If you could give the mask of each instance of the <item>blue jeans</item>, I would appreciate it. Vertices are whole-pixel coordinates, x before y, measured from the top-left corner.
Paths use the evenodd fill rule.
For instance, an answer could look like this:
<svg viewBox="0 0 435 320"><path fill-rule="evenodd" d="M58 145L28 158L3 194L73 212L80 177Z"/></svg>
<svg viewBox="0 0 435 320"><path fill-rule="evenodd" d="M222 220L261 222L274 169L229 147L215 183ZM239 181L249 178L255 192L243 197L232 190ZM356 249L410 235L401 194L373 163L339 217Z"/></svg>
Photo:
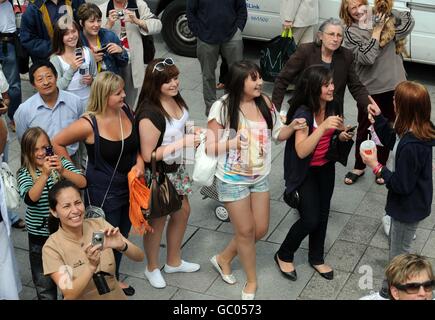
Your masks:
<svg viewBox="0 0 435 320"><path fill-rule="evenodd" d="M18 61L16 55L14 43L6 42L6 52L4 52L3 47L4 43L0 41L0 63L2 67L2 70L6 78L9 85L9 89L8 92L11 100L8 111L8 115L11 120L13 120L13 116L18 107L22 103L21 90L21 83L18 65Z"/></svg>

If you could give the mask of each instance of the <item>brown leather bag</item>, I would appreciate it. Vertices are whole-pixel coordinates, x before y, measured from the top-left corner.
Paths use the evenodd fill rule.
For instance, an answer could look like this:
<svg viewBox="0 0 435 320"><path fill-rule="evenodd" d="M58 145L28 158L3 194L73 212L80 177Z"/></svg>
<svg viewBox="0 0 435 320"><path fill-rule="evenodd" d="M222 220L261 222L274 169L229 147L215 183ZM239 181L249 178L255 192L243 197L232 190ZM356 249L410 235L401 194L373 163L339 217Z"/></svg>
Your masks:
<svg viewBox="0 0 435 320"><path fill-rule="evenodd" d="M151 158L152 178L150 186L150 199L148 210L142 210L145 219L154 219L162 217L177 211L181 208L182 202L181 198L178 194L174 186L167 176L165 172L162 170L157 173L156 156L155 151L153 151Z"/></svg>

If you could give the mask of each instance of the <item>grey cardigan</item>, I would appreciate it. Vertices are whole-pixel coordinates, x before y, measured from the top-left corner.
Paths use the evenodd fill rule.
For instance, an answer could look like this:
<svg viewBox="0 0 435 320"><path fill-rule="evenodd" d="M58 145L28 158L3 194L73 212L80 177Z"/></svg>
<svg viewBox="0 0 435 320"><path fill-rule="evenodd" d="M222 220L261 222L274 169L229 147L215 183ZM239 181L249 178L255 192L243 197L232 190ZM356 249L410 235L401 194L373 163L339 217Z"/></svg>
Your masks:
<svg viewBox="0 0 435 320"><path fill-rule="evenodd" d="M75 73L71 67L65 72L64 72L61 61L58 55L53 54L50 58L50 61L54 66L58 74L57 79L57 85L59 89L63 90L67 90L68 87ZM88 47L83 47L84 49L89 51L90 55L89 72L94 79L97 74L97 66L93 57L93 56Z"/></svg>
<svg viewBox="0 0 435 320"><path fill-rule="evenodd" d="M370 94L379 94L394 90L397 84L406 80L406 73L403 64L403 59L401 55L396 54L395 45L395 41L390 41L385 47L380 48L378 41L372 38L372 30L359 28L358 23L353 23L352 25L345 28L345 33L343 46L353 51L355 61L355 70L361 81L366 87ZM404 39L413 29L415 22L413 18L409 12L400 12L393 9L393 14L399 18L400 23L396 28L396 32L395 39L397 40Z"/></svg>

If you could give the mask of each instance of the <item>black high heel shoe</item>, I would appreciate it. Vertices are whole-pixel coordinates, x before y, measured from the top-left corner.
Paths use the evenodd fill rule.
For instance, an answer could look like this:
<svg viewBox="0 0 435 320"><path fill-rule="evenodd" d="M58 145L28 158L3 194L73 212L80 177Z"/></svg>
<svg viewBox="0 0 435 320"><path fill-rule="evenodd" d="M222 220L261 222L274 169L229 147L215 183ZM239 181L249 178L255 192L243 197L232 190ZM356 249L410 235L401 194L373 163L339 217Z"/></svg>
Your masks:
<svg viewBox="0 0 435 320"><path fill-rule="evenodd" d="M333 270L329 271L330 272L325 272L323 273L318 270L314 265L310 263L310 265L319 275L328 280L333 280L334 275L333 274Z"/></svg>
<svg viewBox="0 0 435 320"><path fill-rule="evenodd" d="M283 276L292 281L296 281L297 280L297 276L296 269L290 272L286 272L281 270L281 268L279 264L278 257L278 253L275 253L274 257L274 261L275 261L277 265L279 270Z"/></svg>

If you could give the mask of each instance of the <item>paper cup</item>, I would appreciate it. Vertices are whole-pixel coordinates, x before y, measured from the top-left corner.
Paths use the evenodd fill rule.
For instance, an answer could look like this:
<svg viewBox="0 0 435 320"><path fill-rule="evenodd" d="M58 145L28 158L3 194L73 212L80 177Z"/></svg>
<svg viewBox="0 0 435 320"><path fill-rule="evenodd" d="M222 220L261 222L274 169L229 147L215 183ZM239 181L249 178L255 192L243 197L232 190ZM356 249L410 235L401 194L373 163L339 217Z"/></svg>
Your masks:
<svg viewBox="0 0 435 320"><path fill-rule="evenodd" d="M360 150L362 150L365 154L369 155L373 154L373 151L376 147L376 145L374 141L370 140L366 140L362 142L360 146Z"/></svg>

